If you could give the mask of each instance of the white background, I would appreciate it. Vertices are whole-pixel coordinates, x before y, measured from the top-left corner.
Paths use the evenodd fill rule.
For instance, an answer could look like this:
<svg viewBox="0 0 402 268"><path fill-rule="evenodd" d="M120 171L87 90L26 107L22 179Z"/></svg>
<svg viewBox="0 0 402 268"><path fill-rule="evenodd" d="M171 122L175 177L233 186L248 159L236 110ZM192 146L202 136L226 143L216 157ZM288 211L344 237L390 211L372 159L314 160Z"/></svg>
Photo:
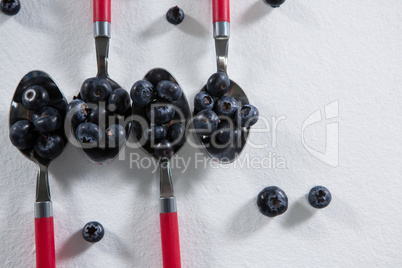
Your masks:
<svg viewBox="0 0 402 268"><path fill-rule="evenodd" d="M402 1L358 0L353 1L289 0L280 8L275 10L258 0L233 1L231 5L231 32L228 74L246 91L251 102L260 109L260 114L268 118L286 116L278 125L276 148L271 145L273 133L251 133L250 142L270 145L263 150L247 146L240 159L247 157L259 159L270 156L286 162L286 167L237 167L233 165L221 167L195 167L195 156L202 152L186 146L178 155L190 160L190 168L177 167L172 170L178 204L182 261L183 267L395 267L402 266L401 189L402 103ZM97 74L92 27L92 1L37 0L22 1L22 11L13 18L0 14L0 88L3 96L0 100L1 129L0 216L0 267L33 267L35 261L33 206L35 192L36 166L10 145L8 134L8 110L13 93L21 78L30 70L39 69L49 72L70 102L84 80ZM140 150L126 148L124 161L117 160L106 166L97 166L89 162L79 150L70 145L50 166L49 174L54 207L57 267L162 267L158 209L159 173L151 174L154 167L144 168L130 167L129 154L136 153L146 157ZM212 34L211 1L178 1L115 0L112 4L112 35L109 70L111 77L128 90L153 67L164 67L174 75L184 90L192 106L192 99L216 68ZM333 101L339 101L339 117L329 121L339 123L339 166L331 167L306 152L301 140L301 130L304 119ZM283 215L273 219L260 215L254 201L259 191L270 185L279 186L288 194L289 210ZM325 210L315 210L306 202L306 194L314 185L324 185L332 192L333 201ZM325 151L326 120L306 128L306 143L317 150ZM90 220L98 220L106 229L104 240L92 245L83 240L80 234L83 226ZM175 28L164 19L167 9L176 4L183 8L186 15L184 22ZM255 127L264 127L261 120Z"/></svg>

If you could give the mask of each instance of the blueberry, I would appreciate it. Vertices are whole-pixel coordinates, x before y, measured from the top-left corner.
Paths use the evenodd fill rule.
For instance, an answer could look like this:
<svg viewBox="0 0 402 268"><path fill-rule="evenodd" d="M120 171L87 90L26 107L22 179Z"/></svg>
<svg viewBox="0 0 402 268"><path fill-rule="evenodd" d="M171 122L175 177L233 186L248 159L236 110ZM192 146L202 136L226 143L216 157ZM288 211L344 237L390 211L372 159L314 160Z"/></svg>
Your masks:
<svg viewBox="0 0 402 268"><path fill-rule="evenodd" d="M158 124L164 124L168 123L173 119L175 114L175 110L173 106L171 104L165 103L153 103L147 110L147 115L151 123Z"/></svg>
<svg viewBox="0 0 402 268"><path fill-rule="evenodd" d="M166 14L166 18L169 23L176 25L180 24L184 19L185 16L183 10L177 6L176 6L169 9Z"/></svg>
<svg viewBox="0 0 402 268"><path fill-rule="evenodd" d="M240 140L242 133L242 131L236 127L235 128L232 122L224 121L222 121L218 126L217 135L216 133L216 138L219 143L227 145L231 144L235 144Z"/></svg>
<svg viewBox="0 0 402 268"><path fill-rule="evenodd" d="M315 208L319 208L318 209L327 207L330 204L332 197L330 192L326 187L322 186L314 186L310 191L308 195L308 200L311 205Z"/></svg>
<svg viewBox="0 0 402 268"><path fill-rule="evenodd" d="M93 144L98 142L101 138L101 136L99 126L93 123L89 122L86 122L82 123L76 128L75 135L78 141L82 143L88 143Z"/></svg>
<svg viewBox="0 0 402 268"><path fill-rule="evenodd" d="M64 142L63 139L60 135L54 134L41 134L36 141L34 147L36 154L45 159L52 159L60 155L63 150L64 146Z"/></svg>
<svg viewBox="0 0 402 268"><path fill-rule="evenodd" d="M113 124L108 127L105 132L106 142L106 143L109 148L119 148L126 140L126 133L125 128L121 125L117 124Z"/></svg>
<svg viewBox="0 0 402 268"><path fill-rule="evenodd" d="M234 118L239 107L238 103L236 99L230 96L223 96L216 100L214 107L214 110L218 116L225 116L233 119Z"/></svg>
<svg viewBox="0 0 402 268"><path fill-rule="evenodd" d="M21 7L20 2L19 0L2 0L0 4L1 10L4 14L12 16L12 15L16 15L20 10Z"/></svg>
<svg viewBox="0 0 402 268"><path fill-rule="evenodd" d="M210 135L216 131L218 126L219 121L218 117L214 111L207 109L205 109L201 111L197 113L197 114L194 118L194 126L198 133L201 134L206 135Z"/></svg>
<svg viewBox="0 0 402 268"><path fill-rule="evenodd" d="M106 108L104 104L99 104L99 105L89 111L87 118L87 122L90 122L100 126L104 126L108 125L110 113Z"/></svg>
<svg viewBox="0 0 402 268"><path fill-rule="evenodd" d="M159 158L170 158L173 154L173 147L171 143L168 140L164 139L159 142L161 143L156 144L154 148L154 155Z"/></svg>
<svg viewBox="0 0 402 268"><path fill-rule="evenodd" d="M72 124L75 127L86 120L88 113L88 105L83 101L79 99L75 99L71 101L67 107L67 113L66 117Z"/></svg>
<svg viewBox="0 0 402 268"><path fill-rule="evenodd" d="M101 101L107 101L109 96L112 92L112 88L111 86L106 79L98 77L94 77L88 79L84 81L81 87L80 93L82 98L85 102L92 103L98 103Z"/></svg>
<svg viewBox="0 0 402 268"><path fill-rule="evenodd" d="M275 186L270 186L272 187L267 187L262 190L258 195L257 200L257 205L261 213L269 217L274 217L283 214L287 210L288 206L288 198L283 190Z"/></svg>
<svg viewBox="0 0 402 268"><path fill-rule="evenodd" d="M171 102L176 101L182 96L182 90L178 84L174 82L168 80L164 80L159 82L156 88L157 94L161 97Z"/></svg>
<svg viewBox="0 0 402 268"><path fill-rule="evenodd" d="M127 91L121 88L120 88L113 91L112 92L109 97L108 102L108 109L111 111L122 115L129 109L130 105L130 97Z"/></svg>
<svg viewBox="0 0 402 268"><path fill-rule="evenodd" d="M185 141L185 130L183 124L179 122L172 124L168 129L167 136L169 141L174 145L182 145Z"/></svg>
<svg viewBox="0 0 402 268"><path fill-rule="evenodd" d="M173 82L177 82L176 81L166 70L158 68L157 68L150 71L149 72L146 76L146 80L150 82L153 86L155 88L160 81L164 80L168 80Z"/></svg>
<svg viewBox="0 0 402 268"><path fill-rule="evenodd" d="M41 132L44 133L52 132L58 129L61 125L63 120L59 111L51 107L43 107L37 114L34 119L33 123L36 129Z"/></svg>
<svg viewBox="0 0 402 268"><path fill-rule="evenodd" d="M241 108L237 110L236 117L236 122L242 127L250 127L256 123L258 121L259 113L258 109L252 105L246 104L241 107Z"/></svg>
<svg viewBox="0 0 402 268"><path fill-rule="evenodd" d="M200 111L206 109L213 109L214 103L214 101L212 97L208 94L207 93L202 91L197 94L194 99L194 107L195 111Z"/></svg>
<svg viewBox="0 0 402 268"><path fill-rule="evenodd" d="M149 141L153 141L154 142L158 140L165 139L167 135L167 131L165 126L161 125L151 125L145 130L144 134L145 138Z"/></svg>
<svg viewBox="0 0 402 268"><path fill-rule="evenodd" d="M220 97L226 94L230 89L230 80L226 73L222 72L217 72L210 76L208 80L206 85L206 89L209 94L213 96Z"/></svg>
<svg viewBox="0 0 402 268"><path fill-rule="evenodd" d="M99 242L103 237L105 232L104 227L100 223L96 221L91 221L93 222L88 222L84 227L82 232L83 236L84 239L89 242L96 243L94 242Z"/></svg>
<svg viewBox="0 0 402 268"><path fill-rule="evenodd" d="M29 110L36 111L47 105L49 102L49 96L47 91L44 87L37 85L33 85L25 90L23 93L22 98L22 102L23 106Z"/></svg>
<svg viewBox="0 0 402 268"><path fill-rule="evenodd" d="M268 4L274 8L276 8L283 4L286 1L284 0L264 0L264 2Z"/></svg>
<svg viewBox="0 0 402 268"><path fill-rule="evenodd" d="M131 98L133 102L133 106L137 106L142 108L147 106L151 103L155 96L154 95L154 88L152 84L149 81L145 80L141 80L134 83L134 84L131 89L130 94Z"/></svg>
<svg viewBox="0 0 402 268"><path fill-rule="evenodd" d="M26 149L31 148L34 144L36 138L36 134L35 129L32 123L28 120L20 120L22 121L18 121L11 126L9 135L12 143L15 146L19 149Z"/></svg>

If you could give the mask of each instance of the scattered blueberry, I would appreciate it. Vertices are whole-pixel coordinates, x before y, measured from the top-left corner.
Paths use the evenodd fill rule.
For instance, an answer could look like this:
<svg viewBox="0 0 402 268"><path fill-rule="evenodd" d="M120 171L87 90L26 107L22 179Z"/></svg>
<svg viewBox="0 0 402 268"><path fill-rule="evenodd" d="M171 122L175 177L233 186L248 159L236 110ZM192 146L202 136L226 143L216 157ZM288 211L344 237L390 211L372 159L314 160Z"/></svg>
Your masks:
<svg viewBox="0 0 402 268"><path fill-rule="evenodd" d="M87 122L90 122L103 127L107 126L109 121L110 112L106 108L104 104L99 104L94 108L89 111L87 118ZM105 129L104 127L103 130Z"/></svg>
<svg viewBox="0 0 402 268"><path fill-rule="evenodd" d="M227 145L232 144L236 144L240 139L242 134L241 130L235 127L234 127L232 122L224 121L222 121L218 126L218 128L216 136L217 141L221 144Z"/></svg>
<svg viewBox="0 0 402 268"><path fill-rule="evenodd" d="M222 72L217 72L210 76L210 77L207 82L206 87L207 92L211 95L216 97L220 97L226 94L230 89L230 80L226 73Z"/></svg>
<svg viewBox="0 0 402 268"><path fill-rule="evenodd" d="M88 113L88 106L83 100L77 99L73 99L69 104L67 108L67 113L66 117L73 125L75 127L86 120Z"/></svg>
<svg viewBox="0 0 402 268"><path fill-rule="evenodd" d="M147 140L152 141L154 142L158 140L165 139L167 135L167 131L165 126L163 125L151 125L145 130L144 135Z"/></svg>
<svg viewBox="0 0 402 268"><path fill-rule="evenodd" d="M170 158L173 154L173 147L171 143L168 140L164 139L159 142L161 143L156 144L154 148L154 155L159 158Z"/></svg>
<svg viewBox="0 0 402 268"><path fill-rule="evenodd" d="M161 97L171 102L176 101L182 96L182 90L178 84L168 80L163 80L158 83L158 84L156 88L157 94Z"/></svg>
<svg viewBox="0 0 402 268"><path fill-rule="evenodd" d="M177 6L176 6L169 9L166 14L166 18L169 23L176 25L180 24L184 19L185 16L183 10Z"/></svg>
<svg viewBox="0 0 402 268"><path fill-rule="evenodd" d="M36 111L47 105L49 102L49 96L47 91L44 87L37 85L33 85L25 90L23 93L22 98L22 102L23 106L29 110Z"/></svg>
<svg viewBox="0 0 402 268"><path fill-rule="evenodd" d="M272 187L267 187L262 190L258 195L257 200L257 205L261 213L269 217L274 217L283 214L287 210L288 206L288 198L283 190L275 186L270 186Z"/></svg>
<svg viewBox="0 0 402 268"><path fill-rule="evenodd" d="M107 101L109 96L112 92L112 88L111 86L106 79L98 77L94 77L88 79L84 81L81 87L80 93L82 98L85 102L92 103L98 103L101 101Z"/></svg>
<svg viewBox="0 0 402 268"><path fill-rule="evenodd" d="M179 122L172 124L168 129L167 135L168 139L174 146L178 145L182 145L185 141L185 130L183 124Z"/></svg>
<svg viewBox="0 0 402 268"><path fill-rule="evenodd" d="M118 89L114 90L113 90L109 97L108 102L108 109L112 112L114 112L122 115L129 109L130 105L130 97L127 91L121 88Z"/></svg>
<svg viewBox="0 0 402 268"><path fill-rule="evenodd" d="M58 129L61 125L63 120L59 111L51 107L43 107L39 112L35 118L33 122L34 125L37 130L43 133L47 133L52 132Z"/></svg>
<svg viewBox="0 0 402 268"><path fill-rule="evenodd" d="M106 143L109 148L119 148L126 140L126 133L125 128L121 125L117 124L113 124L108 127L105 132L106 142Z"/></svg>
<svg viewBox="0 0 402 268"><path fill-rule="evenodd" d="M213 109L214 104L214 100L213 99L210 95L203 91L201 91L195 96L194 101L194 108L196 112L206 109Z"/></svg>
<svg viewBox="0 0 402 268"><path fill-rule="evenodd" d="M210 135L216 131L218 126L219 121L218 117L214 111L207 109L205 109L201 111L197 113L197 114L194 118L194 126L198 133L201 134L206 135Z"/></svg>
<svg viewBox="0 0 402 268"><path fill-rule="evenodd" d="M228 117L232 119L234 118L239 107L237 100L233 97L229 96L223 96L216 100L214 107L214 110L218 116L224 116Z"/></svg>
<svg viewBox="0 0 402 268"><path fill-rule="evenodd" d="M41 134L36 141L34 147L36 154L45 159L52 159L60 155L63 150L64 146L64 142L62 137L56 134Z"/></svg>
<svg viewBox="0 0 402 268"><path fill-rule="evenodd" d="M89 144L97 143L101 138L101 136L99 126L93 123L89 122L86 122L82 123L76 128L75 135L78 141L82 143L91 143Z"/></svg>
<svg viewBox="0 0 402 268"><path fill-rule="evenodd" d="M93 222L88 222L84 227L82 232L83 236L84 239L89 242L96 243L94 242L99 242L103 237L105 232L104 227L100 223L96 221L91 221Z"/></svg>
<svg viewBox="0 0 402 268"><path fill-rule="evenodd" d="M1 10L4 14L12 16L12 15L16 15L20 10L21 7L20 2L19 0L2 0L0 4Z"/></svg>
<svg viewBox="0 0 402 268"><path fill-rule="evenodd" d="M173 119L175 114L175 110L173 106L170 104L160 102L162 103L155 103L150 105L147 110L147 115L151 123L158 124L164 124L168 123Z"/></svg>
<svg viewBox="0 0 402 268"><path fill-rule="evenodd" d="M151 103L155 96L154 95L154 88L152 84L149 81L145 80L141 80L134 83L134 84L131 89L130 95L133 102L134 107L139 106L137 107L143 108L147 106Z"/></svg>
<svg viewBox="0 0 402 268"><path fill-rule="evenodd" d="M332 197L330 192L326 187L322 186L314 186L310 191L308 195L308 200L311 205L315 208L319 208L318 209L327 207L330 204Z"/></svg>
<svg viewBox="0 0 402 268"><path fill-rule="evenodd" d="M236 122L242 127L250 127L256 123L258 121L259 113L258 109L252 105L246 104L241 107L241 108L237 110L236 117Z"/></svg>
<svg viewBox="0 0 402 268"><path fill-rule="evenodd" d="M264 2L268 4L274 8L276 8L283 4L286 1L284 0L264 0Z"/></svg>
<svg viewBox="0 0 402 268"><path fill-rule="evenodd" d="M35 128L34 127L32 123L28 120L20 120L22 121L18 121L11 126L9 135L12 143L15 146L19 149L26 149L31 148L34 144L36 136Z"/></svg>

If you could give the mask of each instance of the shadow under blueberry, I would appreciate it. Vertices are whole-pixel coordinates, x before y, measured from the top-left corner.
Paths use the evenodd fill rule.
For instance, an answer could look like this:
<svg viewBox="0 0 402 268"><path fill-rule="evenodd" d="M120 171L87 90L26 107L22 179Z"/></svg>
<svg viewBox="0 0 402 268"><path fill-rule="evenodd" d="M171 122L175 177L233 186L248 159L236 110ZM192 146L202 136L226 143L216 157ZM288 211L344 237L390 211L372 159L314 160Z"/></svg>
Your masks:
<svg viewBox="0 0 402 268"><path fill-rule="evenodd" d="M108 165L112 166L113 170L117 170L121 173L118 175L126 179L127 183L134 184L133 196L144 196L155 195L155 197L159 197L159 193L153 193L151 189L152 189L151 184L156 183L155 179L159 177L159 169L154 165L157 165L157 161L154 157L147 154L140 148L131 148L126 145L121 150L119 154L115 160ZM131 132L128 142L132 144L134 142L133 135ZM155 169L157 171L154 173Z"/></svg>
<svg viewBox="0 0 402 268"><path fill-rule="evenodd" d="M196 143L195 138L192 134L188 133L187 142L177 154L183 161L186 161L187 168L183 167L184 163L178 163L176 167L172 170L173 176L174 180L175 188L179 189L183 193L191 195L193 190L196 190L198 184L203 180L212 179L212 175L209 179L205 171L209 166L208 162L207 162L205 168L204 162L199 162L200 159L204 159L204 161L211 161L202 150L193 147L192 144Z"/></svg>
<svg viewBox="0 0 402 268"><path fill-rule="evenodd" d="M174 25L172 25L166 20L166 16L164 13L164 15L160 17L153 22L145 29L141 32L140 37L142 38L149 39L169 33L170 31L174 29Z"/></svg>
<svg viewBox="0 0 402 268"><path fill-rule="evenodd" d="M51 177L58 180L61 186L66 188L70 188L70 184L74 181L78 180L82 180L83 176L89 172L94 165L87 158L84 153L79 151L79 148L74 148L76 147L68 142L62 154L50 164L49 171L51 173Z"/></svg>
<svg viewBox="0 0 402 268"><path fill-rule="evenodd" d="M203 38L208 37L210 31L205 28L202 24L192 17L188 15L185 15L185 17L182 23L176 26L178 29L189 35L196 37Z"/></svg>
<svg viewBox="0 0 402 268"><path fill-rule="evenodd" d="M74 257L79 255L83 253L90 248L93 244L84 240L82 234L82 229L81 229L76 232L66 241L64 243L61 248L61 249L57 254L57 258L62 260L74 258Z"/></svg>
<svg viewBox="0 0 402 268"><path fill-rule="evenodd" d="M37 1L21 1L21 8L18 14L17 13L14 17L16 21L25 27L32 29L36 32L44 32L48 33L55 29L57 24L52 23L52 11L51 6L47 4L38 4Z"/></svg>
<svg viewBox="0 0 402 268"><path fill-rule="evenodd" d="M126 245L125 246L119 237L119 236L114 233L109 229L105 229L105 235L103 239L97 243L100 248L105 252L112 255L117 256L121 255L122 260L123 259L128 260L132 259L132 254ZM109 246L111 245L115 245L113 247Z"/></svg>
<svg viewBox="0 0 402 268"><path fill-rule="evenodd" d="M254 198L247 201L244 205L240 207L230 220L231 221L227 224L229 227L227 230L231 237L242 238L251 234L255 232L270 223L271 219L267 217L260 213L256 204L256 199Z"/></svg>
<svg viewBox="0 0 402 268"><path fill-rule="evenodd" d="M288 210L285 214L285 222L286 226L290 228L303 223L310 219L315 213L317 209L312 208L308 202L307 197L307 195L304 196L293 202L293 205Z"/></svg>
<svg viewBox="0 0 402 268"><path fill-rule="evenodd" d="M10 16L3 14L0 13L0 25L9 19L10 19L14 16ZM19 14L15 15L15 16L19 16L17 15Z"/></svg>
<svg viewBox="0 0 402 268"><path fill-rule="evenodd" d="M260 20L265 16L267 16L272 12L274 8L266 4L265 4L263 0L258 0L248 9L245 12L241 19L243 23L247 24L251 24L256 22Z"/></svg>
<svg viewBox="0 0 402 268"><path fill-rule="evenodd" d="M332 194L332 200L328 207L322 209L320 210L324 210L327 214L333 221L340 222L349 228L359 229L363 224L361 220L362 219L358 217L359 213L352 207L346 202L339 198L334 197L334 193L330 193Z"/></svg>

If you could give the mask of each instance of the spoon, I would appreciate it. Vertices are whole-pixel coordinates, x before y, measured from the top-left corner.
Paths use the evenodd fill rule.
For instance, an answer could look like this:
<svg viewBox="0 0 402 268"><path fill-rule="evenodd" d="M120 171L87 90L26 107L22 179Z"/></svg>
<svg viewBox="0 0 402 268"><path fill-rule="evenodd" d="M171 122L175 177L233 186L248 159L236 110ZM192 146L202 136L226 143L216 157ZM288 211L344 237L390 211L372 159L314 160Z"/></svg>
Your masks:
<svg viewBox="0 0 402 268"><path fill-rule="evenodd" d="M111 0L93 0L94 35L95 39L97 62L97 67L98 71L96 76L107 80L113 90L121 88L118 84L109 77L108 70L108 64L109 44L111 36ZM82 148L91 161L101 165L109 163L117 156L121 148L124 146L125 142L116 148ZM126 140L128 139L131 127L131 123L126 124ZM126 119L132 114L131 109L128 109L123 118ZM78 93L77 98L81 99L81 95Z"/></svg>
<svg viewBox="0 0 402 268"><path fill-rule="evenodd" d="M36 188L36 199L34 207L35 223L36 261L37 267L55 267L55 252L54 237L53 210L50 194L48 175L48 167L52 160L45 159L38 156L32 148L19 151L29 159L37 164L38 168L38 172ZM44 87L48 92L50 100L48 106L55 108L60 112L64 119L67 106L66 99L50 76L44 72L40 71L31 71L22 78L15 92L11 103L9 119L10 128L15 122L26 119L31 120L34 113L26 109L22 104L22 96L24 91L29 87L33 85L39 85ZM60 128L57 132L64 140L64 146L68 143L63 128Z"/></svg>
<svg viewBox="0 0 402 268"><path fill-rule="evenodd" d="M159 160L160 180L160 222L163 260L163 264L165 268L177 268L181 267L180 251L179 234L177 212L176 200L174 195L171 170L170 159L165 158ZM181 122L185 130L190 117L190 108L184 93L183 91L181 98L173 103L172 104L178 109L173 119L171 123ZM167 71L159 67L148 72L144 78L146 80L152 83L155 88L159 81L164 80L168 80L177 83L176 79ZM144 131L147 126L138 124L133 127L137 141L142 140ZM141 143L141 147L150 155L156 158L153 154L153 150L149 142L145 143L146 144ZM144 109L133 109L133 115L147 118ZM184 142L174 146L174 155L183 146Z"/></svg>
<svg viewBox="0 0 402 268"><path fill-rule="evenodd" d="M217 71L227 73L228 48L230 33L230 5L229 0L212 0L213 10L213 35L215 40L215 44L217 65ZM249 128L245 128L242 132L242 136L240 142L234 146L229 146L222 148L213 147L209 139L204 137L196 132L199 141L203 146L210 157L221 163L230 163L236 160L242 151L246 143L249 133ZM224 95L233 97L238 101L239 107L249 103L247 96L237 83L230 79L230 91ZM206 91L206 85L200 90L202 91Z"/></svg>

